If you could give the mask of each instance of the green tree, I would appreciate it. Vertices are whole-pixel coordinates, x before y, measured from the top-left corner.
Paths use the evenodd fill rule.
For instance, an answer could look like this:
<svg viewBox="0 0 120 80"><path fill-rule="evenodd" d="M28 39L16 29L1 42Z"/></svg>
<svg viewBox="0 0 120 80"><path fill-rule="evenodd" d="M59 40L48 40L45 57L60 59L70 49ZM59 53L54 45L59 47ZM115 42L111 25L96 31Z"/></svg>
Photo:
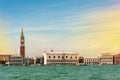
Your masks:
<svg viewBox="0 0 120 80"><path fill-rule="evenodd" d="M5 61L1 60L0 63L1 64L5 64Z"/></svg>

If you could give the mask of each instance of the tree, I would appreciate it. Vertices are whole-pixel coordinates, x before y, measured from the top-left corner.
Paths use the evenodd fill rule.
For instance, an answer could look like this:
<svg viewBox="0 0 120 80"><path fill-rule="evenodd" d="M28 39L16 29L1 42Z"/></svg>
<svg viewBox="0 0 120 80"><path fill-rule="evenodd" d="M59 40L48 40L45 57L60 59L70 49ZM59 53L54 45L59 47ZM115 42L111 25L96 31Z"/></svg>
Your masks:
<svg viewBox="0 0 120 80"><path fill-rule="evenodd" d="M5 61L1 60L0 63L1 64L5 64Z"/></svg>

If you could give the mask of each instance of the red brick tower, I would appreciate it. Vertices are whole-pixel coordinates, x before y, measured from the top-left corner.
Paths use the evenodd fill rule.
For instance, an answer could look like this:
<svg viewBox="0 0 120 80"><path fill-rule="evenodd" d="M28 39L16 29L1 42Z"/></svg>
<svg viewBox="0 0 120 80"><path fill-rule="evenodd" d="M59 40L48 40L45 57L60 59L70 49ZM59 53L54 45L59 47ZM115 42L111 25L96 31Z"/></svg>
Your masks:
<svg viewBox="0 0 120 80"><path fill-rule="evenodd" d="M21 30L20 43L20 56L25 57L25 40L24 36L23 29Z"/></svg>

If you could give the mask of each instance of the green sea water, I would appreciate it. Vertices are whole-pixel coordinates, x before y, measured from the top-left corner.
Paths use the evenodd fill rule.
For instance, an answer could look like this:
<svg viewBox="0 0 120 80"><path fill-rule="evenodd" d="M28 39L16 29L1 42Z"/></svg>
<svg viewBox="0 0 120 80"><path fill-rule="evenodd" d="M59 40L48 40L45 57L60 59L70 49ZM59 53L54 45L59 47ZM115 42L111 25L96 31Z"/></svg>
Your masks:
<svg viewBox="0 0 120 80"><path fill-rule="evenodd" d="M0 80L120 80L120 66L110 65L112 66L1 66L0 69Z"/></svg>

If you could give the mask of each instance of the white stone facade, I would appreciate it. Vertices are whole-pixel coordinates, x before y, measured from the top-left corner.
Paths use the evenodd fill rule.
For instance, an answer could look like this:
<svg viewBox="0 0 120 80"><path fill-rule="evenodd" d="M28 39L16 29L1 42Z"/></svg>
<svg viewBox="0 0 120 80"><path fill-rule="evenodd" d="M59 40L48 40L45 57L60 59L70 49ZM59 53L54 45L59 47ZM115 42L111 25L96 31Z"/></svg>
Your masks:
<svg viewBox="0 0 120 80"><path fill-rule="evenodd" d="M20 56L11 56L9 60L9 65L20 65L29 64L29 59L28 58L24 58Z"/></svg>
<svg viewBox="0 0 120 80"><path fill-rule="evenodd" d="M100 61L100 59L98 58L84 58L84 64L87 65L98 65Z"/></svg>
<svg viewBox="0 0 120 80"><path fill-rule="evenodd" d="M78 65L79 63L79 54L78 53L66 52L50 52L48 53L44 53L44 65Z"/></svg>
<svg viewBox="0 0 120 80"><path fill-rule="evenodd" d="M114 61L114 56L110 55L104 55L100 57L100 64L103 65L110 65L111 64L112 65Z"/></svg>

